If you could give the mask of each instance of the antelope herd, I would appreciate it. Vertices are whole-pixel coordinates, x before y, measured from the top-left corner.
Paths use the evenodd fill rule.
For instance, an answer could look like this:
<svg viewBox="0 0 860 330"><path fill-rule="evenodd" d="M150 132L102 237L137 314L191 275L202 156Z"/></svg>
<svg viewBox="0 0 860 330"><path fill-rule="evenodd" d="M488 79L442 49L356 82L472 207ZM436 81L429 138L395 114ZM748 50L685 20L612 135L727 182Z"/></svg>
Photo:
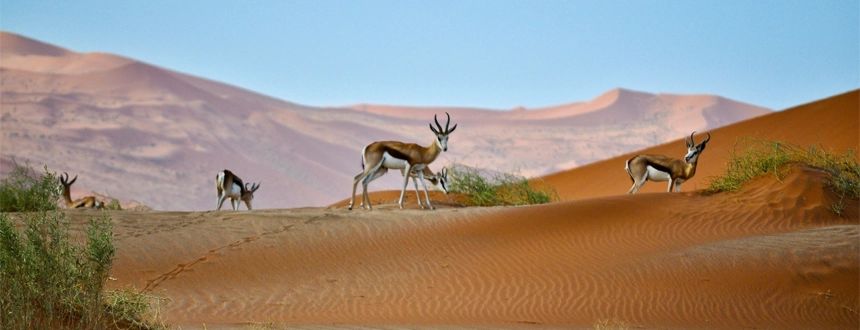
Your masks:
<svg viewBox="0 0 860 330"><path fill-rule="evenodd" d="M413 143L407 143L396 141L380 141L371 143L364 147L361 154L363 171L354 177L352 192L348 209L353 210L357 185L362 183L362 198L359 206L368 210L373 210L368 193L368 184L387 173L388 169L397 169L404 176L398 206L403 210L403 201L410 177L415 187L418 203L421 208L436 209L430 204L427 182L434 188L448 194L448 175L447 168L435 173L428 167L443 152L447 151L449 135L457 128L456 124L450 128L451 118L446 111L447 121L444 129L434 114L435 128L432 123L428 125L435 136L432 143L426 147ZM635 194L646 181L668 181L668 192L679 192L681 184L695 176L698 159L710 140L710 135L698 145L694 143L694 132L685 141L688 150L683 160L655 154L642 154L634 156L626 162L625 168L633 183L627 194ZM252 210L252 201L256 190L260 187L259 183L252 183L250 187L231 171L225 169L217 174L215 179L217 195L216 210L221 210L224 201L229 198L233 210L238 212L240 201L244 202L248 210ZM104 204L91 195L72 201L69 187L77 180L77 176L70 180L67 172L60 176L60 189L67 208L103 208ZM421 201L418 180L423 185L426 207Z"/></svg>

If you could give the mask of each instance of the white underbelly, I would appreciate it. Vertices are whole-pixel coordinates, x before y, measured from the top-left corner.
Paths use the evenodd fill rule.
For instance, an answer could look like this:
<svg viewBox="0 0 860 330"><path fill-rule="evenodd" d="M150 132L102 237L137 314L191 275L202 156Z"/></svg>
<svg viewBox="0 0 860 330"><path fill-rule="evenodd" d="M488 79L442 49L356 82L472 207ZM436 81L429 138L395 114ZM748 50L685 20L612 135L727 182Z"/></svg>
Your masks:
<svg viewBox="0 0 860 330"><path fill-rule="evenodd" d="M669 173L658 170L656 168L649 166L647 166L647 176L648 180L655 181L669 181L670 177Z"/></svg>
<svg viewBox="0 0 860 330"><path fill-rule="evenodd" d="M227 196L233 199L240 199L241 197L241 187L237 184L234 183L229 191L227 191Z"/></svg>
<svg viewBox="0 0 860 330"><path fill-rule="evenodd" d="M382 166L389 169L405 169L407 163L406 160L396 158L392 156L386 152L383 156L383 161Z"/></svg>

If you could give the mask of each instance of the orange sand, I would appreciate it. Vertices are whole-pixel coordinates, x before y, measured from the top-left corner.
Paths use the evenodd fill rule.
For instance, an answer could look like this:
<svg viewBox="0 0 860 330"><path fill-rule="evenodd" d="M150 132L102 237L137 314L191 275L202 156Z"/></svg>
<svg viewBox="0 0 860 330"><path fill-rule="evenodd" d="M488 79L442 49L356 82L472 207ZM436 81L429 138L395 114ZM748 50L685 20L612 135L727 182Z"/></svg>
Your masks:
<svg viewBox="0 0 860 330"><path fill-rule="evenodd" d="M118 248L111 287L131 286L171 299L165 313L167 323L187 329L308 327L313 328L383 327L388 328L593 328L597 323L624 324L626 328L791 329L857 329L860 324L860 200L847 200L841 217L827 209L839 200L824 184L826 173L798 165L781 182L768 175L745 183L740 192L704 196L691 190L704 184L687 182L682 193L645 193L624 196L629 181L621 165L612 167L592 166L546 178L555 185L585 188L593 195L581 197L559 186L566 202L523 207L462 208L443 200L445 195L434 194L436 211L419 210L412 198L404 211L396 208L396 192L376 193L377 206L373 212L336 207L232 212L112 212ZM714 131L712 143L702 158L702 177L717 170L736 136L774 137L803 144L814 131L824 146L857 147L857 92L844 95ZM75 222L83 222L97 211L70 211ZM678 149L674 144L652 148L649 152ZM804 120L803 125L784 126L794 120ZM647 184L660 191L663 184Z"/></svg>

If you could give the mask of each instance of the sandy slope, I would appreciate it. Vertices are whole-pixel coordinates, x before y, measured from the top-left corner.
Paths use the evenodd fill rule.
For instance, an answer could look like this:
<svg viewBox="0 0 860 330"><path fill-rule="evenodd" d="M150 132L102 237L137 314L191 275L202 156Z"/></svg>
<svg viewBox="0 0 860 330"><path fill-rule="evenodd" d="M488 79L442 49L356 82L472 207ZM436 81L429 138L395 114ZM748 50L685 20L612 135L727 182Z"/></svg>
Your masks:
<svg viewBox="0 0 860 330"><path fill-rule="evenodd" d="M210 80L195 77L120 56L100 53L78 53L0 30L0 157L0 165L6 165L11 157L48 165L51 170L82 176L78 189L108 193L122 200L136 200L161 210L211 210L214 206L214 175L227 167L247 182L263 182L255 200L255 208L276 208L326 205L345 197L353 176L360 171L359 159L362 148L373 141L394 140L426 144L434 140L428 126L434 116L450 112L458 130L452 135L449 151L439 157L433 169L438 169L454 161L508 171L518 166L528 176L544 175L674 139L692 129L710 129L772 111L716 96L651 94L621 89L610 90L592 100L546 108L511 111L438 107L366 106L331 108L302 106ZM387 175L370 188L375 190L396 188L399 180Z"/></svg>
<svg viewBox="0 0 860 330"><path fill-rule="evenodd" d="M704 152L699 158L697 172L694 178L682 185L682 191L687 191L706 188L710 177L723 173L726 160L735 146L736 140L748 137L781 141L804 147L812 145L829 149L840 150L852 149L856 151L860 145L860 89L825 99L709 131L712 137ZM567 171L564 171L541 177L555 187L563 200L623 194L631 187L632 181L624 169L626 161L636 154L661 154L681 158L687 153L682 137L675 141L615 157ZM639 192L657 192L666 191L667 183L648 182ZM700 132L695 136L697 143L705 138L704 132Z"/></svg>
<svg viewBox="0 0 860 330"><path fill-rule="evenodd" d="M857 329L860 319L860 201L849 200L841 218L828 209L838 198L823 186L824 173L799 166L780 182L768 176L746 183L740 192L703 196L693 192L585 197L547 205L525 207L459 208L436 192L433 197L438 211L418 210L413 198L399 211L394 203L398 192L376 193L373 198L379 204L374 211L348 211L341 207L270 210L238 213L114 212L119 250L111 287L131 286L171 298L172 302L166 312L168 322L186 328L277 327L290 326L346 328L358 326L384 327L589 328L609 319L633 328L704 328ZM849 121L857 104L854 92L726 128L741 136L757 135L747 129L768 129L776 137L802 144L808 133L803 127L818 128L822 143L851 148L856 136ZM812 116L806 112L846 115L843 121L829 122L832 117ZM577 178L577 170L555 178ZM76 211L75 217L81 222L88 213ZM792 120L805 120L804 125L790 126ZM578 175L612 175L598 171Z"/></svg>
<svg viewBox="0 0 860 330"><path fill-rule="evenodd" d="M379 205L373 212L348 211L343 208L311 208L241 212L113 212L118 250L111 287L132 286L170 298L166 322L184 328L244 327L256 324L335 327L364 326L531 328L590 328L601 320L620 320L632 328L823 328L856 329L860 324L860 213L855 199L840 218L827 209L837 198L822 187L823 172L798 167L781 183L768 176L746 184L742 192L703 196L693 193L601 197L530 207L454 208L441 205L437 211L399 210L392 204ZM82 223L91 212L71 212Z"/></svg>

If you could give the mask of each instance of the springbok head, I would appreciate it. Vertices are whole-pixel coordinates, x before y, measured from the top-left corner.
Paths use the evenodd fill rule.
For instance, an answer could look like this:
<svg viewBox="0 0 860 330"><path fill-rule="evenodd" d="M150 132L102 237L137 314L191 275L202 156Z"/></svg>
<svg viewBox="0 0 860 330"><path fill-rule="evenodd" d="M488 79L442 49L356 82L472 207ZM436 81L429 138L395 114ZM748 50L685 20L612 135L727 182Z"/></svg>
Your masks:
<svg viewBox="0 0 860 330"><path fill-rule="evenodd" d="M695 130L691 135L689 139L685 138L685 142L688 149L688 153L684 157L686 163L695 163L698 157L705 148L707 143L711 137L709 133L705 133L709 135L705 140L698 144L695 144L693 137Z"/></svg>
<svg viewBox="0 0 860 330"><path fill-rule="evenodd" d="M436 115L434 115L434 120L436 124L437 128L434 128L432 124L429 124L430 128L436 136L436 145L444 151L447 151L448 134L449 135L456 129L457 125L456 123L449 131L450 120L450 116L446 111L447 118L447 122L444 130L438 121Z"/></svg>
<svg viewBox="0 0 860 330"><path fill-rule="evenodd" d="M62 185L58 186L58 191L62 194L64 190L68 190L71 185L76 181L77 177L77 174L70 182L69 179L69 175L65 172L59 176L59 179L61 184Z"/></svg>
<svg viewBox="0 0 860 330"><path fill-rule="evenodd" d="M445 194L449 193L448 179L447 175L448 175L447 169L443 168L441 172L437 172L436 175L436 179L438 180L438 184L436 186L442 190Z"/></svg>
<svg viewBox="0 0 860 330"><path fill-rule="evenodd" d="M249 183L245 183L244 190L245 190L241 197L241 198L245 203L248 209L248 210L252 210L251 203L254 197L253 194L258 188L259 190L260 185L256 183L253 183L249 189L248 184Z"/></svg>

